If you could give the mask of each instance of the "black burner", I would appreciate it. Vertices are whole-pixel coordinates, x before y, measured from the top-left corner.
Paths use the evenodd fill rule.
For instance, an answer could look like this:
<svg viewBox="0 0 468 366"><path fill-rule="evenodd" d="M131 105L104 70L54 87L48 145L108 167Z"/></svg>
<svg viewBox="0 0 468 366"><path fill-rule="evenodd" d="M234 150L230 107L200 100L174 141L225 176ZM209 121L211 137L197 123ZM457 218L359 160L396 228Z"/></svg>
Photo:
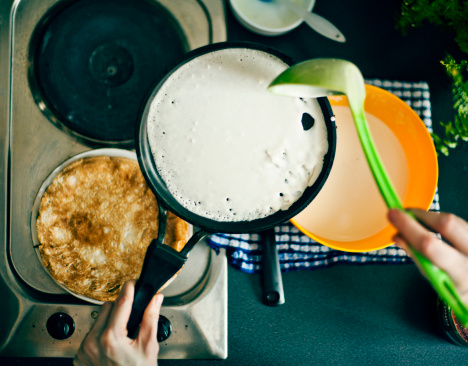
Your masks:
<svg viewBox="0 0 468 366"><path fill-rule="evenodd" d="M91 73L97 81L107 85L117 86L122 84L130 78L133 70L133 60L131 54L124 48L115 44L106 44L101 46L99 46L91 55L89 65Z"/></svg>
<svg viewBox="0 0 468 366"><path fill-rule="evenodd" d="M43 19L36 29L31 42L32 68L30 74L31 85L37 101L43 101L55 117L68 128L81 135L90 139L106 142L126 143L133 141L136 121L141 102L152 82L174 61L188 51L182 31L172 16L160 5L142 0L79 0L62 4Z"/></svg>

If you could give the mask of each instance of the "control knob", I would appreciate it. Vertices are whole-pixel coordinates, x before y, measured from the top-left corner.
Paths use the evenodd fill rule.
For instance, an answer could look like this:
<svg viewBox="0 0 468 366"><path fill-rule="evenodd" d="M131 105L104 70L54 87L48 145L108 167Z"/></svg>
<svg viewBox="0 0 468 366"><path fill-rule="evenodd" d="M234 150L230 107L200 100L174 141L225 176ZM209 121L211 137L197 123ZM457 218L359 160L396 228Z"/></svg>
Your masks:
<svg viewBox="0 0 468 366"><path fill-rule="evenodd" d="M169 320L165 317L161 315L160 315L158 323L157 338L157 342L162 342L169 338L171 334L172 330L172 326Z"/></svg>
<svg viewBox="0 0 468 366"><path fill-rule="evenodd" d="M48 333L55 339L59 340L63 340L69 338L74 332L75 328L75 324L73 319L68 314L59 312L52 315L49 318L46 325Z"/></svg>

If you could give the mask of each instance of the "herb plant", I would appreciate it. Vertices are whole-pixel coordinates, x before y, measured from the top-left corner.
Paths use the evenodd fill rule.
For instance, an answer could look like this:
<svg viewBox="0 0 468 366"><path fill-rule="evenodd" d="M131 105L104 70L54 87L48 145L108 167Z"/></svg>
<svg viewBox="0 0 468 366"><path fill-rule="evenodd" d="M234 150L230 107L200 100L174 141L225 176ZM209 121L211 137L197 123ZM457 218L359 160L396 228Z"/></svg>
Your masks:
<svg viewBox="0 0 468 366"><path fill-rule="evenodd" d="M434 24L455 34L455 40L463 53L468 54L468 0L403 0L401 8L401 13L397 21L397 26L404 34L411 28L420 26L426 21ZM468 60L462 60L458 62L450 55L447 55L445 59L441 62L451 80L452 86L452 92L455 114L453 121L445 122L441 122L443 129L443 135L432 134L435 145L437 151L447 156L449 155L449 149L455 148L460 140L468 141L468 81L465 81L468 73Z"/></svg>

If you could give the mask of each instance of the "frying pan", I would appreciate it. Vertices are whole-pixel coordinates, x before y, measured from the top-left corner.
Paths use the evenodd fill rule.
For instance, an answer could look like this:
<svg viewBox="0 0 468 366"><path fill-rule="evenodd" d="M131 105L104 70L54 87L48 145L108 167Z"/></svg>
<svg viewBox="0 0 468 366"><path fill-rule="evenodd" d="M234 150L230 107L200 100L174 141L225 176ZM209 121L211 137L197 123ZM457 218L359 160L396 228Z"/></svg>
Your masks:
<svg viewBox="0 0 468 366"><path fill-rule="evenodd" d="M205 236L215 233L254 233L266 231L292 218L305 208L316 196L325 182L332 167L336 146L336 128L332 111L327 98L321 98L317 99L325 120L329 147L324 159L322 171L314 184L306 189L298 200L286 210L281 210L266 217L248 221L237 221L223 222L201 216L192 212L180 204L172 195L158 172L148 141L147 122L151 103L166 80L179 68L193 59L208 53L230 48L251 49L268 53L275 56L287 64L292 66L293 60L277 50L261 45L244 42L226 42L209 45L199 48L186 54L184 58L169 70L155 83L142 104L140 112L136 134L136 151L140 167L148 185L156 196L159 207L159 229L158 236L148 247L140 277L135 286L135 296L132 310L127 327L129 337L135 337L145 309L154 295L166 281L174 275L182 266L190 250ZM165 231L167 210L171 211L178 216L199 229L193 235L180 253L163 244Z"/></svg>

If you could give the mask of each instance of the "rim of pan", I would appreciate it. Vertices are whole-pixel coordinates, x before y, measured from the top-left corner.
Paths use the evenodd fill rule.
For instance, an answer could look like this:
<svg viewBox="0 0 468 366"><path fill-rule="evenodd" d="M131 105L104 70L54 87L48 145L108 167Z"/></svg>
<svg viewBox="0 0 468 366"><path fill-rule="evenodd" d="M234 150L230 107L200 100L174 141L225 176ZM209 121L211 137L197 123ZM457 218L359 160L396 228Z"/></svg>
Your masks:
<svg viewBox="0 0 468 366"><path fill-rule="evenodd" d="M228 233L244 233L264 231L289 220L305 208L316 196L325 182L330 172L333 162L336 149L336 129L333 113L327 97L317 98L325 120L329 147L324 159L322 171L314 184L306 189L300 198L287 210L281 210L263 218L247 221L218 221L195 214L180 204L170 193L164 181L159 175L152 155L147 136L147 119L151 103L165 81L178 69L195 58L208 53L230 48L243 48L266 52L275 56L290 66L295 63L292 58L273 48L266 46L248 42L223 42L202 47L188 53L164 73L160 79L156 80L143 102L139 114L136 135L136 152L140 167L147 182L161 205L186 221L209 233L221 232Z"/></svg>

